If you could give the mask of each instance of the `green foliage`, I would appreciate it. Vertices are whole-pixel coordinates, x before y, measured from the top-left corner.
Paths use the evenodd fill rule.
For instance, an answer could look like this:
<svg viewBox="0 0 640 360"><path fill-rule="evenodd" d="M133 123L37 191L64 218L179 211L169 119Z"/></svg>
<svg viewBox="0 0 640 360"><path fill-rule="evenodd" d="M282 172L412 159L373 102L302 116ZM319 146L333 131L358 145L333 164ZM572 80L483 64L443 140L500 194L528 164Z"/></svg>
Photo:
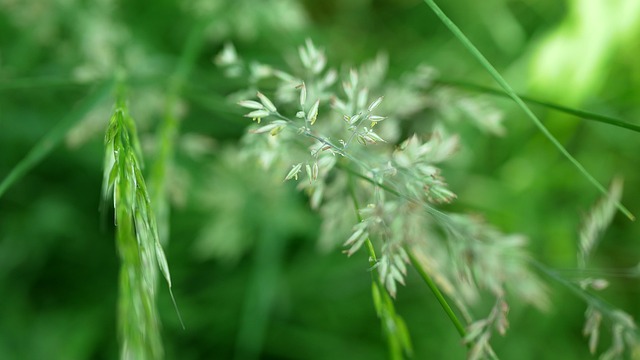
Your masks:
<svg viewBox="0 0 640 360"><path fill-rule="evenodd" d="M638 358L637 249L638 227L615 213L621 201L637 214L638 96L638 7L633 0L560 3L552 0L442 1L404 1L158 0L151 6L119 0L43 0L35 2L0 0L0 219L0 358L9 359L278 358L306 359L499 358L535 359ZM564 159L569 155L594 184L624 177L625 193L619 179L595 206L595 190ZM174 290L186 325L175 313ZM169 287L158 281L159 268ZM492 88L490 75L503 89Z"/></svg>

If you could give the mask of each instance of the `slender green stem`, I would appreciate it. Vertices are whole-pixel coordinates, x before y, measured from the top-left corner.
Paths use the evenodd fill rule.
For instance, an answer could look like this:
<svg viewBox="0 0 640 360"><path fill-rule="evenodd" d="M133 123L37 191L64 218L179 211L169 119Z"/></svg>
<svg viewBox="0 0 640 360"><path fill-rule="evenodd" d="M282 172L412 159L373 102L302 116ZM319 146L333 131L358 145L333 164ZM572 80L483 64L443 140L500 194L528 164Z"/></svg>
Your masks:
<svg viewBox="0 0 640 360"><path fill-rule="evenodd" d="M568 280L556 271L537 261L531 258L530 263L542 273L550 279L565 287L586 303L595 307L603 313L610 317L614 317L617 308L598 296L582 288L573 282Z"/></svg>
<svg viewBox="0 0 640 360"><path fill-rule="evenodd" d="M532 98L524 95L518 94L518 96L524 101L533 104L538 105L584 119L607 124L623 128L637 132L640 132L640 126L609 116L572 108L553 103ZM501 90L462 81L448 80L435 80L436 84L452 86L464 88L470 90L492 95L503 97L510 97L510 95Z"/></svg>
<svg viewBox="0 0 640 360"><path fill-rule="evenodd" d="M169 174L175 155L175 145L179 132L179 121L177 113L177 109L180 95L185 82L194 64L203 42L204 22L200 22L192 29L187 40L177 67L170 80L166 103L164 119L159 127L157 138L159 150L151 172L150 182L151 198L157 213L160 240L162 244L167 244L169 235L169 208L167 196L167 185Z"/></svg>
<svg viewBox="0 0 640 360"><path fill-rule="evenodd" d="M603 194L608 197L610 196L606 188L599 183L562 145L550 132L524 102L515 92L507 82L486 58L458 27L438 6L434 0L423 0L444 24L455 36L473 56L505 91L508 95L532 121L549 141L570 161L587 180ZM634 215L623 205L619 201L615 201L617 208L631 220L635 220Z"/></svg>
<svg viewBox="0 0 640 360"><path fill-rule="evenodd" d="M357 220L360 222L363 220L360 214L359 210L360 210L355 191L355 187L353 183L353 179L349 176L349 183L348 190L354 206ZM369 254L370 259L369 260L370 266L376 265L377 261L377 257L374 246L368 237L365 242L365 245ZM372 276L376 281L375 276Z"/></svg>
<svg viewBox="0 0 640 360"><path fill-rule="evenodd" d="M420 263L411 249L406 249L410 259L413 266L417 271L420 276L427 285L431 290L445 312L452 322L462 338L466 337L466 331L464 326L461 321L460 321L435 283L424 269Z"/></svg>

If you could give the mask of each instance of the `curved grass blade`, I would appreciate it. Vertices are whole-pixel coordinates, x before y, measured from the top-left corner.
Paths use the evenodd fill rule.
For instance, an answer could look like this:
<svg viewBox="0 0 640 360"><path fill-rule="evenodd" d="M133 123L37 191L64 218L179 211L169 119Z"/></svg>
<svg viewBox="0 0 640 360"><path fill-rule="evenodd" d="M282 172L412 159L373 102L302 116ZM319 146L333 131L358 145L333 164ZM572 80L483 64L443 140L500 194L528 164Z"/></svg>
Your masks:
<svg viewBox="0 0 640 360"><path fill-rule="evenodd" d="M507 94L533 122L543 134L560 152L564 156L572 163L585 178L603 194L608 197L610 196L605 187L596 180L560 143L542 123L538 118L525 103L515 92L507 82L477 48L444 12L440 8L433 0L423 0L444 24L483 67L505 91ZM631 220L635 220L635 216L623 205L620 202L616 202L616 207Z"/></svg>
<svg viewBox="0 0 640 360"><path fill-rule="evenodd" d="M568 107L550 102L535 99L525 95L517 94L522 100L528 103L537 105L551 109L587 120L608 124L640 133L640 126L609 116ZM448 80L436 80L435 83L442 85L454 86L486 94L509 98L510 96L502 90L497 89L477 84L470 83L462 81Z"/></svg>
<svg viewBox="0 0 640 360"><path fill-rule="evenodd" d="M75 124L82 119L93 109L110 95L114 87L115 81L112 79L101 85L92 93L84 99L30 150L28 154L13 168L0 184L0 198L5 193L8 188L21 178L47 156L60 142L71 128Z"/></svg>

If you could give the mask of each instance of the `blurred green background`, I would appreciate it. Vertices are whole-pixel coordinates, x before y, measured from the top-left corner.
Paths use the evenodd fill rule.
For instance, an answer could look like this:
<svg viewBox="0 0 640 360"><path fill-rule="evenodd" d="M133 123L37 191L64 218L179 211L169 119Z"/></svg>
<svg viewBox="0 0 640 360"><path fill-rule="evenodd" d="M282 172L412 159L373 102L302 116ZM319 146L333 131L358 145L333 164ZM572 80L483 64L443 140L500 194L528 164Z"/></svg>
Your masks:
<svg viewBox="0 0 640 360"><path fill-rule="evenodd" d="M349 259L338 251L320 252L317 242L320 220L294 188L255 169L238 167L235 153L248 119L224 98L245 85L225 78L211 61L227 41L234 44L243 58L279 65L308 37L325 48L331 65L356 65L385 51L390 59L389 78L398 77L424 62L436 68L444 79L496 87L488 76L422 1L410 0L298 1L294 0L180 1L159 0L151 3L110 0L0 0L0 179L4 179L33 146L47 136L63 131L63 141L0 197L0 359L112 359L118 356L116 313L118 261L110 215L99 213L104 133L113 103L111 97L90 103L84 112L77 107L122 66L130 73L130 111L138 123L149 162L153 160L154 131L167 112L176 111L182 122L171 186L172 205L170 241L166 250L173 278L173 290L187 329L181 328L163 283L159 300L167 359L385 359L385 344L371 300L366 256L361 253ZM541 99L624 119L640 126L640 3L636 0L446 0L440 5L519 92ZM491 101L505 112L507 135L491 137L460 120L463 150L443 173L460 200L450 210L481 213L503 231L526 234L534 258L561 270L575 269L579 224L599 195L510 102L496 97ZM496 354L505 359L584 359L590 357L582 333L585 305L567 290L551 284L553 306L547 314L514 303L510 313L511 327L505 338L494 337ZM591 173L605 185L616 175L625 178L624 204L636 215L640 214L639 133L589 121L533 106L545 124ZM396 306L411 331L417 359L464 359L465 350L455 330L427 288L410 271L407 286L400 289ZM618 213L591 264L605 269L635 267L640 259L639 228ZM638 278L613 277L603 297L638 318L640 314ZM189 38L196 45L191 69L178 93L172 93L171 81ZM611 341L604 332L600 350Z"/></svg>

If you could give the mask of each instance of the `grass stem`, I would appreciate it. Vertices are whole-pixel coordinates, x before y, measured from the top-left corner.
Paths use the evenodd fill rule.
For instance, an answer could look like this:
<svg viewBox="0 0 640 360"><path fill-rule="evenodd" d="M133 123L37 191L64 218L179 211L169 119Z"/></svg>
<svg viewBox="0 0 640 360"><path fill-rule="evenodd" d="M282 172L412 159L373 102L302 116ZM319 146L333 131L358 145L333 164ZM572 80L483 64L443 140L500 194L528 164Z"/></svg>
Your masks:
<svg viewBox="0 0 640 360"><path fill-rule="evenodd" d="M424 269L416 257L412 250L407 248L406 250L412 264L420 276L427 285L431 290L436 298L462 338L466 337L466 331L464 326L452 309L448 303L444 296L435 283Z"/></svg>

